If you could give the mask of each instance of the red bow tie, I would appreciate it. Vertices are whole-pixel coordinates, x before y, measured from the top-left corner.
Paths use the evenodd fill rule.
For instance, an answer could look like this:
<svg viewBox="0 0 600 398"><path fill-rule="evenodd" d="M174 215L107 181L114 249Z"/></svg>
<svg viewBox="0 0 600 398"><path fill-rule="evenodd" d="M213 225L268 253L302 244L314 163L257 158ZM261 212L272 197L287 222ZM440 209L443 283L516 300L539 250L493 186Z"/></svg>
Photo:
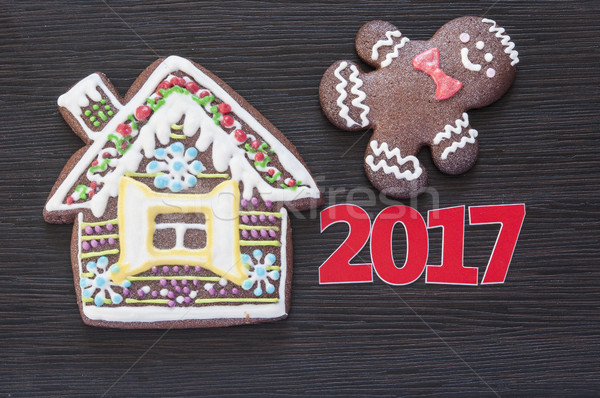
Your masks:
<svg viewBox="0 0 600 398"><path fill-rule="evenodd" d="M434 98L438 100L444 100L450 98L462 88L462 84L461 82L446 75L440 67L439 48L432 48L414 57L412 62L415 69L420 70L428 74L433 80L437 87Z"/></svg>

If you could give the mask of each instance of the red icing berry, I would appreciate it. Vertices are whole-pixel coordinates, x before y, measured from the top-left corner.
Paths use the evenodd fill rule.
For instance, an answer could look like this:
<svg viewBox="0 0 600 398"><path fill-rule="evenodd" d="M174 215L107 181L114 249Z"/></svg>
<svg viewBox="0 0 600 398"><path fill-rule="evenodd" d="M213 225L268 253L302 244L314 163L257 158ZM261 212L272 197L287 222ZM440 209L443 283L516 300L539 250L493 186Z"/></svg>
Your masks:
<svg viewBox="0 0 600 398"><path fill-rule="evenodd" d="M97 188L97 183L96 181L92 181L90 185L90 187L93 191L94 190Z"/></svg>
<svg viewBox="0 0 600 398"><path fill-rule="evenodd" d="M162 81L157 87L156 94L161 95L159 90L161 89L165 90L170 88L174 85L170 82L168 81Z"/></svg>
<svg viewBox="0 0 600 398"><path fill-rule="evenodd" d="M183 78L175 76L171 78L170 81L174 86L179 86L184 87L186 83L186 82Z"/></svg>
<svg viewBox="0 0 600 398"><path fill-rule="evenodd" d="M252 149L258 149L260 145L260 142L256 140L253 140L250 145Z"/></svg>
<svg viewBox="0 0 600 398"><path fill-rule="evenodd" d="M93 191L90 191L88 194L88 198L90 199L94 196L95 192L95 191L91 190Z"/></svg>
<svg viewBox="0 0 600 398"><path fill-rule="evenodd" d="M242 142L246 141L247 137L246 133L242 130L241 129L237 129L234 131L234 135L237 141Z"/></svg>
<svg viewBox="0 0 600 398"><path fill-rule="evenodd" d="M257 152L255 155L254 160L259 162L264 160L265 156L264 153L260 152Z"/></svg>
<svg viewBox="0 0 600 398"><path fill-rule="evenodd" d="M68 205L69 205L73 204L74 200L73 197L70 196L66 198L66 201Z"/></svg>
<svg viewBox="0 0 600 398"><path fill-rule="evenodd" d="M140 106L136 109L135 114L136 119L140 121L144 121L150 116L151 112L151 108L146 105L142 105L144 106Z"/></svg>
<svg viewBox="0 0 600 398"><path fill-rule="evenodd" d="M211 94L206 90L204 90L202 91L197 95L201 98L205 97Z"/></svg>
<svg viewBox="0 0 600 398"><path fill-rule="evenodd" d="M225 103L222 103L218 105L218 111L223 114L225 114L231 112L231 107L230 105Z"/></svg>
<svg viewBox="0 0 600 398"><path fill-rule="evenodd" d="M131 126L127 124L122 123L117 126L116 131L124 137L131 135L132 131L132 130Z"/></svg>
<svg viewBox="0 0 600 398"><path fill-rule="evenodd" d="M233 126L234 124L234 118L228 115L224 115L222 118L221 123L222 126L228 128Z"/></svg>
<svg viewBox="0 0 600 398"><path fill-rule="evenodd" d="M102 155L103 159L105 159L109 157L110 155L110 153L106 152L105 151Z"/></svg>
<svg viewBox="0 0 600 398"><path fill-rule="evenodd" d="M99 160L94 160L91 164L91 166L97 166L99 162L97 161Z"/></svg>
<svg viewBox="0 0 600 398"><path fill-rule="evenodd" d="M275 174L275 170L271 168L267 170L269 171L268 172L269 176L271 176L271 177Z"/></svg>
<svg viewBox="0 0 600 398"><path fill-rule="evenodd" d="M195 82L191 81L185 84L185 88L192 93L196 93L199 89L199 87Z"/></svg>
<svg viewBox="0 0 600 398"><path fill-rule="evenodd" d="M294 179L290 178L287 183L288 186L291 187L295 186L296 182Z"/></svg>

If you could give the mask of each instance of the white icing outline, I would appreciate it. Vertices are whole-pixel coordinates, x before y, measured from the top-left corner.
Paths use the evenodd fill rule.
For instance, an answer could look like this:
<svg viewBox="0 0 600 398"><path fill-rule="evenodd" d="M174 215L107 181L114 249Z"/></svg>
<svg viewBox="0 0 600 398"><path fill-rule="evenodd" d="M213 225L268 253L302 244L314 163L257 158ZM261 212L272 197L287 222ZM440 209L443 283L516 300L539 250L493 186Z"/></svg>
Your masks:
<svg viewBox="0 0 600 398"><path fill-rule="evenodd" d="M411 155L402 158L399 147L389 151L388 143L384 142L379 146L377 140L371 140L370 146L375 156L380 156L383 152L389 161L391 159L395 157L399 166L403 165L408 162L413 162L414 172L407 170L400 172L399 167L395 165L391 166L382 158L376 165L374 162L374 155L368 155L365 159L366 164L375 172L381 169L387 174L393 174L398 179L406 179L407 181L411 181L420 177L422 173L422 169L417 158Z"/></svg>
<svg viewBox="0 0 600 398"><path fill-rule="evenodd" d="M441 160L446 160L449 154L456 152L460 148L464 148L468 142L470 144L475 144L475 139L478 135L478 131L474 129L469 129L468 133L470 137L463 136L460 141L455 141L448 147L444 150L441 156Z"/></svg>
<svg viewBox="0 0 600 398"><path fill-rule="evenodd" d="M390 46L394 43L392 37L396 37L397 38L402 36L401 32L399 30L396 30L392 31L388 31L384 34L387 38L388 39L383 39L376 42L376 43L372 48L371 60L376 61L379 57L378 49L383 46Z"/></svg>
<svg viewBox="0 0 600 398"><path fill-rule="evenodd" d="M464 47L461 50L461 61L464 67L469 70L477 72L480 71L482 66L480 64L476 64L472 63L468 57L468 52L469 52L468 48Z"/></svg>
<svg viewBox="0 0 600 398"><path fill-rule="evenodd" d="M145 323L167 321L174 322L188 320L230 319L261 318L278 318L287 315L286 309L287 267L286 249L287 239L287 226L288 218L286 208L281 208L281 231L280 272L279 299L278 303L256 304L225 305L170 307L153 305L143 306L100 307L83 303L83 314L91 320L99 320L111 322L141 322Z"/></svg>
<svg viewBox="0 0 600 398"><path fill-rule="evenodd" d="M468 114L465 111L462 115L462 119L456 119L455 126L448 124L444 127L444 131L440 132L435 136L433 141L434 145L438 145L442 140L447 139L451 137L452 133L457 134L457 135L462 133L462 129L467 127L469 124Z"/></svg>
<svg viewBox="0 0 600 398"><path fill-rule="evenodd" d="M355 65L350 66L351 73L348 79L354 84L350 91L353 94L358 96L351 102L353 106L363 109L363 111L360 116L361 118L361 123L359 123L354 120L348 115L350 109L344 104L344 100L349 96L345 90L349 82L339 73L343 70L347 68L348 64L346 61L342 61L338 67L334 70L334 76L341 82L336 85L336 90L339 94L336 103L340 110L338 115L346 121L347 128L357 125L364 127L370 123L366 116L369 112L370 108L361 102L366 98L366 94L363 91L359 90L363 84L362 80L357 77L359 73Z"/></svg>
<svg viewBox="0 0 600 398"><path fill-rule="evenodd" d="M493 24L489 29L489 32L495 33L495 37L501 39L501 44L505 47L504 52L510 56L511 60L511 66L515 65L519 62L518 53L514 48L515 46L514 42L511 41L510 36L504 33L505 29L496 26L496 22L494 20L483 18L481 22Z"/></svg>
<svg viewBox="0 0 600 398"><path fill-rule="evenodd" d="M261 137L276 152L280 162L296 181L302 181L303 185L294 191L270 186L246 160L246 166L238 167L239 175L245 186L257 186L246 180L251 178L262 181L258 185L260 195L265 199L273 201L291 201L304 198L319 198L320 193L311 175L298 159L275 137L240 105L220 86L186 59L176 56L170 56L157 66L142 87L129 102L119 109L101 132L86 132L94 141L73 168L46 204L46 211L65 211L89 208L97 218L103 216L109 197L118 195L118 181L125 171L135 171L142 159L141 148L143 140L137 138L129 150L120 160L119 165L111 174L104 186L87 202L76 202L70 205L62 202L79 177L85 173L99 152L104 149L108 135L116 130L117 125L126 121L129 114L133 114L138 105L146 104L146 98L150 97L160 82L172 72L179 70L193 78L197 83L210 91L218 98L231 105L232 111ZM106 87L98 74L92 74L59 98L58 103L66 108L72 113L76 109L75 116L82 128L87 129L80 116L79 101L82 92L98 96L88 87L93 83L107 92L107 96L111 97L110 91ZM209 136L213 137L226 135L228 140L234 140L218 126L205 114L193 111L192 115L205 121L210 120L212 124ZM174 92L166 100L165 104L154 114L171 108L170 104L179 96L190 97ZM170 129L170 124L166 127L161 126L156 132L157 137L163 144L166 128ZM189 127L184 127L184 135L189 136L196 132ZM248 199L251 195L250 189L244 189L244 197ZM157 118L150 117L154 124L159 124ZM143 149L148 156L147 146ZM239 150L238 143L232 141Z"/></svg>
<svg viewBox="0 0 600 398"><path fill-rule="evenodd" d="M393 59L398 57L399 55L399 49L403 47L406 43L410 41L407 37L403 37L400 42L394 46L393 50L394 51L387 54L385 60L381 63L381 67L386 67L390 65Z"/></svg>

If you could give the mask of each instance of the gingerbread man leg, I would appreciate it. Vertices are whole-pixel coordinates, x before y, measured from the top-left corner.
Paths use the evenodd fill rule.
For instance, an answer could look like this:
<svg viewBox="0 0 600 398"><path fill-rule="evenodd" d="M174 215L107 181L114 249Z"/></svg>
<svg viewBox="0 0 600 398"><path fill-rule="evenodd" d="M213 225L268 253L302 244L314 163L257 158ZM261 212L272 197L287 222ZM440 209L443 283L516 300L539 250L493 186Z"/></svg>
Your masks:
<svg viewBox="0 0 600 398"><path fill-rule="evenodd" d="M463 173L470 169L475 163L478 155L478 131L472 128L469 123L467 113L463 113L462 117L456 120L454 124L449 124L445 126L443 131L437 133L429 144L434 162L440 171L445 173L454 175Z"/></svg>
<svg viewBox="0 0 600 398"><path fill-rule="evenodd" d="M365 171L373 186L385 194L393 197L402 198L407 198L415 196L422 192L428 184L427 172L416 157L417 149L410 150L404 150L388 143L386 137L391 137L389 132L376 131L371 140L367 148L365 155Z"/></svg>

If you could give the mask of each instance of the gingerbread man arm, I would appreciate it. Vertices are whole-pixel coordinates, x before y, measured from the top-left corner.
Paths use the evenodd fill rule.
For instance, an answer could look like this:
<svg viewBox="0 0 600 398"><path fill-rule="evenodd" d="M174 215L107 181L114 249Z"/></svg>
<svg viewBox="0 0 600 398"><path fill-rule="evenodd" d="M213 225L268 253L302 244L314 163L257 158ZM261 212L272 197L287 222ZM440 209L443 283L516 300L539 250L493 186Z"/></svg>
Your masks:
<svg viewBox="0 0 600 398"><path fill-rule="evenodd" d="M460 118L456 119L454 123L445 125L443 130L434 135L428 144L431 149L431 154L435 164L438 169L445 173L454 175L463 173L470 169L475 163L478 155L478 131L472 128L469 122L468 115L465 111Z"/></svg>
<svg viewBox="0 0 600 398"><path fill-rule="evenodd" d="M378 69L387 67L393 63L398 57L403 48L410 40L399 31L396 26L388 22L379 20L374 20L363 25L357 34L355 42L357 53L364 62Z"/></svg>

